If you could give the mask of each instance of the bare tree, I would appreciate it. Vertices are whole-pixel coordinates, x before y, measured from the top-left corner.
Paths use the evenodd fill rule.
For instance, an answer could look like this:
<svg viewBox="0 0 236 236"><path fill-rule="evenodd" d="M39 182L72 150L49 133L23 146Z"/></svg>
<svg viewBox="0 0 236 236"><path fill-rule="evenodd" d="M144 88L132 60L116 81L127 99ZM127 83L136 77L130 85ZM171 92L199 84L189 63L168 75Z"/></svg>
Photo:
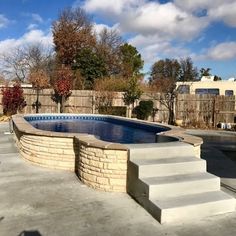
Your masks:
<svg viewBox="0 0 236 236"><path fill-rule="evenodd" d="M4 75L0 74L0 84L5 84L6 83L6 79L5 79Z"/></svg>
<svg viewBox="0 0 236 236"><path fill-rule="evenodd" d="M197 67L194 67L192 59L189 57L188 57L184 59L180 59L180 65L181 69L180 76L179 80L184 82L187 81L197 81L198 75L198 71Z"/></svg>
<svg viewBox="0 0 236 236"><path fill-rule="evenodd" d="M98 111L103 113L108 114L111 109L114 97L115 98L117 94L117 92L125 91L124 90L126 87L126 82L124 79L120 78L104 77L106 78L99 79L95 81L94 90L96 91L95 100L95 106Z"/></svg>
<svg viewBox="0 0 236 236"><path fill-rule="evenodd" d="M17 81L24 82L26 78L28 69L26 63L24 56L23 50L19 47L14 50L6 54L2 54L0 60L1 60L2 68L2 73L7 77Z"/></svg>
<svg viewBox="0 0 236 236"><path fill-rule="evenodd" d="M43 69L48 72L51 70L54 63L53 54L52 50L50 49L45 48L42 44L38 43L37 44L33 44L31 45L18 47L11 51L5 54L1 55L0 59L1 59L3 69L4 68L3 72L6 76L12 78L10 79L16 80L21 82L25 82L30 72L30 71L34 70Z"/></svg>
<svg viewBox="0 0 236 236"><path fill-rule="evenodd" d="M167 59L163 60L160 60L154 63L152 67L150 82L151 89L154 91L161 93L160 102L163 105L168 109L169 115L168 120L168 124L174 124L174 105L175 99L177 95L176 87L176 83L180 76L181 70L181 69L180 65L178 61L174 59Z"/></svg>
<svg viewBox="0 0 236 236"><path fill-rule="evenodd" d="M108 76L115 75L119 74L121 70L120 48L120 47L123 43L123 41L121 37L117 31L115 30L109 30L105 27L100 33L98 36L97 50L99 55L102 57L106 65L106 69L107 73Z"/></svg>

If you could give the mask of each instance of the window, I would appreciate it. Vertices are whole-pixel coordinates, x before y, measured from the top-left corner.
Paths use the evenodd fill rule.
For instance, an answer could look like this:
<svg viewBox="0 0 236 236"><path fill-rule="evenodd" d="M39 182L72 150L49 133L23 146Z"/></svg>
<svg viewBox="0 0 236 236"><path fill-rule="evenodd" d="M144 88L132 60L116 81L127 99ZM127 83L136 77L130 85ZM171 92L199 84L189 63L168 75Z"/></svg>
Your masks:
<svg viewBox="0 0 236 236"><path fill-rule="evenodd" d="M190 92L190 86L188 85L179 85L177 91L179 92L177 93L184 94L189 94Z"/></svg>
<svg viewBox="0 0 236 236"><path fill-rule="evenodd" d="M195 94L206 94L219 95L219 89L214 88L210 89L200 88L195 90Z"/></svg>
<svg viewBox="0 0 236 236"><path fill-rule="evenodd" d="M225 96L233 96L234 95L234 91L232 90L225 90Z"/></svg>

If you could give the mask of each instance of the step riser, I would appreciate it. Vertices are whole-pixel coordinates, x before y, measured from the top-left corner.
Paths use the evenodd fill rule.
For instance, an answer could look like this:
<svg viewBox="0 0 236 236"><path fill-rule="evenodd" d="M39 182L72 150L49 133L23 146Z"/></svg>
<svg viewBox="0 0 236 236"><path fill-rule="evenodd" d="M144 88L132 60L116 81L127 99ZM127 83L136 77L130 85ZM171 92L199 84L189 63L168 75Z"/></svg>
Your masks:
<svg viewBox="0 0 236 236"><path fill-rule="evenodd" d="M180 221L187 221L195 219L198 219L214 215L227 213L235 211L235 199L228 199L230 200L225 200L212 202L201 204L182 207L181 208L171 209L162 210L161 212L161 216L158 220L163 224L166 223L170 223Z"/></svg>
<svg viewBox="0 0 236 236"><path fill-rule="evenodd" d="M150 185L152 186L150 186L141 180L128 178L128 193L134 197L137 198L161 199L165 199L169 197L177 197L182 196L188 194L195 194L212 191L220 191L220 180L219 178L209 179L211 180L192 181L187 183L183 182L174 184Z"/></svg>
<svg viewBox="0 0 236 236"><path fill-rule="evenodd" d="M180 157L182 157L193 156L194 152L192 147L190 147L186 149L186 147L181 147L177 149L175 148L177 147L164 147L166 148L150 149L152 148L145 150L147 149L140 150L134 149L136 150L130 150L130 154L131 158L133 157L138 159L139 158L159 159L164 158L171 158L177 155Z"/></svg>
<svg viewBox="0 0 236 236"><path fill-rule="evenodd" d="M177 175L194 173L199 172L205 172L206 170L206 165L205 161L193 162L178 163L151 165L147 165L139 166L139 178L151 177L158 176L164 176Z"/></svg>
<svg viewBox="0 0 236 236"><path fill-rule="evenodd" d="M234 198L221 200L219 201L211 201L200 204L188 205L180 207L175 208L163 209L160 208L154 203L145 196L139 195L141 196L135 197L135 198L139 204L143 206L150 214L162 224L169 223L182 222L191 221L195 219L200 219L204 217L207 217L215 215L228 213L236 211L235 210L236 202Z"/></svg>
<svg viewBox="0 0 236 236"><path fill-rule="evenodd" d="M220 189L220 179L218 178L213 178L215 179L203 180L195 181L183 182L172 184L153 185L149 186L149 197L150 199L155 198L161 199L162 198L173 197L177 197L182 195L200 193L211 191L219 191Z"/></svg>

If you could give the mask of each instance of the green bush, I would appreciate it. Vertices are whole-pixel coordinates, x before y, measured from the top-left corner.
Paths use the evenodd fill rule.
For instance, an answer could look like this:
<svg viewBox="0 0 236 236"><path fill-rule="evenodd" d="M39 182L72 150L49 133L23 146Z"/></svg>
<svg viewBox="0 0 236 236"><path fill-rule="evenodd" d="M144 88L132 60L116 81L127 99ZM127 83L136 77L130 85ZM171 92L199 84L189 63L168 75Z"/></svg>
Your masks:
<svg viewBox="0 0 236 236"><path fill-rule="evenodd" d="M140 101L138 106L134 109L134 111L138 119L146 120L151 115L153 111L153 101L149 100L147 101Z"/></svg>

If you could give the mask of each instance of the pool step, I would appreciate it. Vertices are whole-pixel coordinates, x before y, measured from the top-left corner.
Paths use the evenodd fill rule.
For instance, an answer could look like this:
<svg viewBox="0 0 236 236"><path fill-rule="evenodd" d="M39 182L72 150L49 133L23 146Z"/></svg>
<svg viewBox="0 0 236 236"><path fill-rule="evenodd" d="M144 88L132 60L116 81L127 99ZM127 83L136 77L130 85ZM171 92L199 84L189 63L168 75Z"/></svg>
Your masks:
<svg viewBox="0 0 236 236"><path fill-rule="evenodd" d="M211 191L220 191L220 178L206 172L204 173L196 173L181 175L174 175L172 176L158 177L140 178L140 181L143 183L145 191L149 198L154 198L163 199L167 197L182 196L180 195L192 194Z"/></svg>
<svg viewBox="0 0 236 236"><path fill-rule="evenodd" d="M130 158L139 159L146 159L146 158L151 159L155 159L162 158L160 159L167 158L171 158L177 154L178 154L178 157L188 157L193 155L194 151L193 146L190 145L186 143L180 142L169 142L167 146L167 143L143 144L138 144L126 145L129 146L127 147L132 146L129 150Z"/></svg>
<svg viewBox="0 0 236 236"><path fill-rule="evenodd" d="M196 194L191 195L187 195L176 198L166 198L165 200L153 199L149 199L146 204L147 204L145 208L157 219L163 224L165 223L180 222L184 222L211 216L214 215L232 212L235 211L235 199L222 191L215 191L211 192L207 192Z"/></svg>
<svg viewBox="0 0 236 236"><path fill-rule="evenodd" d="M140 178L145 177L166 176L172 175L185 174L199 172L205 172L206 170L206 161L195 157L171 157L173 158L153 159L137 159L133 160L129 163L133 170L133 172L136 176Z"/></svg>
<svg viewBox="0 0 236 236"><path fill-rule="evenodd" d="M206 172L206 164L205 160L194 157L194 152L192 146L187 144L182 145L179 141L169 146L176 148L174 153L173 149L170 154L167 150L168 144L147 148L144 150L140 147L129 145L130 153L130 160L128 166L128 180L127 184L128 192L134 198L161 223L168 223L178 221L182 221L209 216L224 213L235 211L235 199L224 192L220 191L220 178ZM187 151L183 154L184 150L183 147L187 147ZM166 150L167 155L164 155L164 150ZM164 156L159 155L159 147L160 153ZM189 156L185 156L187 152ZM138 154L138 149L141 152Z"/></svg>

